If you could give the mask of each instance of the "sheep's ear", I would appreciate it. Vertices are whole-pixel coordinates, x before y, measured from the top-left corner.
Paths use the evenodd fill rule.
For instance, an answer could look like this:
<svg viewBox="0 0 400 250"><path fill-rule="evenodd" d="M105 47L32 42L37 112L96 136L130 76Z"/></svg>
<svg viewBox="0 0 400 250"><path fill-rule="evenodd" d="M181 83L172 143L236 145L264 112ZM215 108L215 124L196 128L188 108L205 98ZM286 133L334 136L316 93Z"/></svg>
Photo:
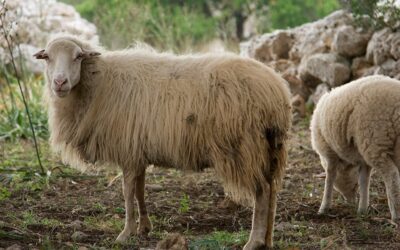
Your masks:
<svg viewBox="0 0 400 250"><path fill-rule="evenodd" d="M83 57L86 58L96 57L100 55L101 55L101 53L96 51L92 51L84 50L82 53Z"/></svg>
<svg viewBox="0 0 400 250"><path fill-rule="evenodd" d="M33 55L36 59L47 59L48 57L47 53L46 55L44 48L43 50L41 50Z"/></svg>

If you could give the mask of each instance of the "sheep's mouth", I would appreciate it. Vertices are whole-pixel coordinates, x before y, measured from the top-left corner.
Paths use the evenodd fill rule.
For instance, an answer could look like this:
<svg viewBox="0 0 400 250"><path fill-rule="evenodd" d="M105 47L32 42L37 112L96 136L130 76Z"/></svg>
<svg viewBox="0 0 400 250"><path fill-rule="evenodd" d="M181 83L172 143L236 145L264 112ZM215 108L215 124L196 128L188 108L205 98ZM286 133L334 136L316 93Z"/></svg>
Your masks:
<svg viewBox="0 0 400 250"><path fill-rule="evenodd" d="M69 90L55 90L53 89L54 94L59 97L65 97L67 94L68 96Z"/></svg>

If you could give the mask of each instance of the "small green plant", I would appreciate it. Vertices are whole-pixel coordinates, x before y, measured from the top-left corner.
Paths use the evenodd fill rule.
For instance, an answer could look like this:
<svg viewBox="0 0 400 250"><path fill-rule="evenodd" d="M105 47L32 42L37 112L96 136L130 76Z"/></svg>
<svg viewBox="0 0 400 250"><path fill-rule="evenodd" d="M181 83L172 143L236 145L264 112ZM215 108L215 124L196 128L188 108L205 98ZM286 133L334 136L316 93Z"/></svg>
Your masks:
<svg viewBox="0 0 400 250"><path fill-rule="evenodd" d="M124 225L124 223L122 219L112 217L106 218L102 216L92 217L93 216L89 216L84 219L84 223L86 227L93 229L98 229L110 232L118 232L122 230Z"/></svg>
<svg viewBox="0 0 400 250"><path fill-rule="evenodd" d="M114 207L114 212L120 214L124 214L125 212L125 208L120 207L116 207L115 209Z"/></svg>
<svg viewBox="0 0 400 250"><path fill-rule="evenodd" d="M7 189L9 188L4 187L0 187L0 201L4 200L11 196L11 192Z"/></svg>
<svg viewBox="0 0 400 250"><path fill-rule="evenodd" d="M53 229L55 228L63 225L63 223L58 220L54 219L45 218L40 221L41 223L42 224L46 226L51 227Z"/></svg>
<svg viewBox="0 0 400 250"><path fill-rule="evenodd" d="M22 223L24 228L25 228L30 225L37 224L38 224L40 220L38 218L32 211L27 211L22 214L23 223L22 221Z"/></svg>
<svg viewBox="0 0 400 250"><path fill-rule="evenodd" d="M98 202L94 204L94 207L96 211L100 212L104 212L106 211L106 207L102 204Z"/></svg>
<svg viewBox="0 0 400 250"><path fill-rule="evenodd" d="M236 247L244 245L248 239L249 235L247 231L241 230L238 232L231 233L226 231L216 231L209 235L201 239L192 241L189 245L189 249L194 250L218 249L230 249L234 246Z"/></svg>
<svg viewBox="0 0 400 250"><path fill-rule="evenodd" d="M0 109L0 140L10 140L15 141L20 138L25 139L33 137L29 122L26 118L26 114L23 106L22 97L18 91L16 81L14 77L5 71L3 76L7 77L10 83L9 88L0 90L2 97L2 102L1 106L5 107ZM37 79L31 78L26 82L30 87L30 96L29 101L30 111L32 115L32 123L38 137L44 139L48 139L47 118L46 109L43 108L42 101L42 96L43 82L41 78Z"/></svg>
<svg viewBox="0 0 400 250"><path fill-rule="evenodd" d="M189 211L190 207L189 208L190 201L189 196L186 194L184 194L180 200L180 204L179 211L181 213L187 213Z"/></svg>

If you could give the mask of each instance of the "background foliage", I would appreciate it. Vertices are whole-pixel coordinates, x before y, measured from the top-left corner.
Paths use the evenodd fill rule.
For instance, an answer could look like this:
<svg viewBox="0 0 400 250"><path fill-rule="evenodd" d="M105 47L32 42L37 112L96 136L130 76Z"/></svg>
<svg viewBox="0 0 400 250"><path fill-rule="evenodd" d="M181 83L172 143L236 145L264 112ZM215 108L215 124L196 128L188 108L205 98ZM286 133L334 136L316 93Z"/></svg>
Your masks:
<svg viewBox="0 0 400 250"><path fill-rule="evenodd" d="M234 44L243 39L243 26L246 20L253 17L256 33L262 33L282 28L292 27L321 18L340 7L338 0L307 0L303 1L293 0L192 0L185 1L181 0L139 0L135 1L119 0L63 0L74 5L82 16L95 23L99 30L102 43L111 48L119 48L128 46L135 40L144 41L159 49L186 50L197 47L216 38L220 39L229 44Z"/></svg>
<svg viewBox="0 0 400 250"><path fill-rule="evenodd" d="M348 9L355 15L356 19L360 24L364 25L371 26L376 29L387 27L393 30L400 28L400 1L396 0L344 0L344 6ZM366 20L365 16L369 17Z"/></svg>

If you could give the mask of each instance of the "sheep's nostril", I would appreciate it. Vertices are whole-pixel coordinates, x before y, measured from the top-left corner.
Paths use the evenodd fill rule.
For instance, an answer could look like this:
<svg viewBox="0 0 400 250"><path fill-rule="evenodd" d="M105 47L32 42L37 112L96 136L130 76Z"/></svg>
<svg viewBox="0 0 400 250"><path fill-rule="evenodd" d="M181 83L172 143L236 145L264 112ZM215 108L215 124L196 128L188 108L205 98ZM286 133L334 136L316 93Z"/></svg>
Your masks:
<svg viewBox="0 0 400 250"><path fill-rule="evenodd" d="M67 79L55 79L54 82L56 85L60 87L67 83Z"/></svg>

